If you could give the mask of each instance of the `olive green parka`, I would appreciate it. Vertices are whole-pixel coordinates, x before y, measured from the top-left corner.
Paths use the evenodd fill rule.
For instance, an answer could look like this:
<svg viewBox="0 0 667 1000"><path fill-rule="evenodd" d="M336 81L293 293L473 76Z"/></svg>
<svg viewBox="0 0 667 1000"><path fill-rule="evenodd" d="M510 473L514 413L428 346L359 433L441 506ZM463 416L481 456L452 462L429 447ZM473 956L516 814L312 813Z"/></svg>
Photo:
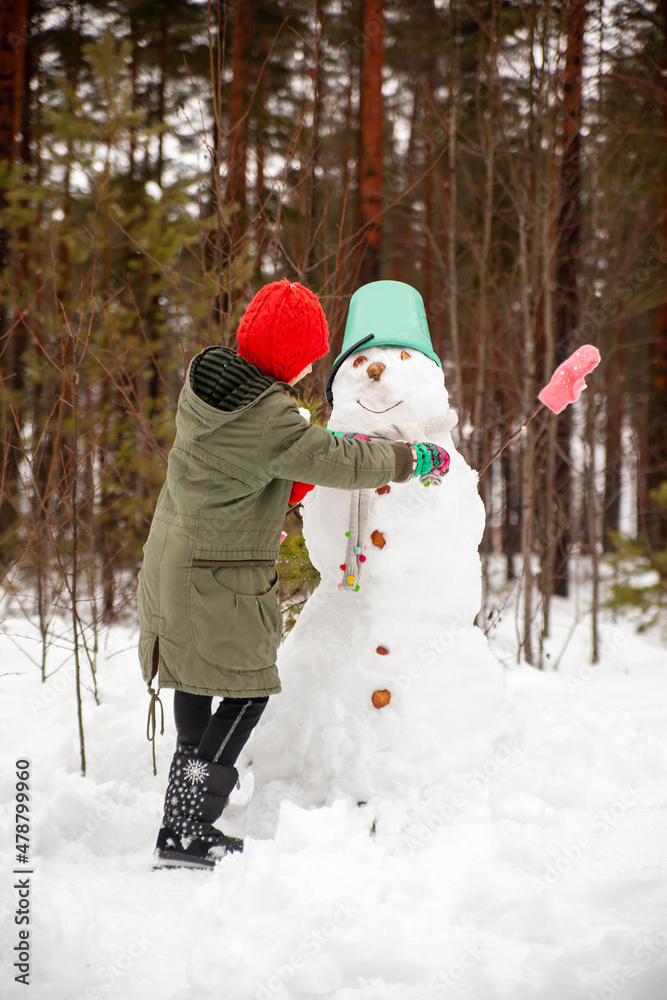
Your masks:
<svg viewBox="0 0 667 1000"><path fill-rule="evenodd" d="M193 358L178 403L175 440L169 455L166 480L160 493L146 546L138 583L139 653L143 678L149 684L157 672L157 686L203 695L258 698L281 691L275 657L282 633L276 565L283 523L293 480L343 489L379 488L391 480L406 482L412 473L412 452L405 443L370 442L338 438L302 417L286 383L270 379L229 348L210 348Z"/></svg>

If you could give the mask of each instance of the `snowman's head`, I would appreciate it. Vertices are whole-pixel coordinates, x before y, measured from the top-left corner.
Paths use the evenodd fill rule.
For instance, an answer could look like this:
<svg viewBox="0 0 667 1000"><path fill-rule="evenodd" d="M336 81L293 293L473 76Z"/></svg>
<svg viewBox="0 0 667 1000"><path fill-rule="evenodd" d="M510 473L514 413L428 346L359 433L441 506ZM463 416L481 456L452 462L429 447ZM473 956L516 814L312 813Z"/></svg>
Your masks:
<svg viewBox="0 0 667 1000"><path fill-rule="evenodd" d="M368 347L362 346L345 360L336 374L333 386L333 410L330 425L335 428L370 432L382 430L390 425L417 425L436 418L445 417L449 412L448 396L444 383L443 371L434 361L413 347L388 346Z"/></svg>

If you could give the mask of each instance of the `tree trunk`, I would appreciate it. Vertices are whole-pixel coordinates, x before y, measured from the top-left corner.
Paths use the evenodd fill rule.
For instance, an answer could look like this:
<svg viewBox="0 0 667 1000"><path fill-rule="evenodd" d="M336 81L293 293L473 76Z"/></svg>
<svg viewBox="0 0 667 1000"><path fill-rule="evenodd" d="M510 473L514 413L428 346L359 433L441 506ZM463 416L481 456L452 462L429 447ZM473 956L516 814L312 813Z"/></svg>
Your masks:
<svg viewBox="0 0 667 1000"><path fill-rule="evenodd" d="M484 432L484 415L488 381L486 360L489 337L490 309L489 264L494 201L494 184L496 145L495 136L495 117L496 113L495 88L497 45L497 0L492 0L489 19L481 32L483 50L480 54L480 65L484 67L485 84L489 97L488 101L483 99L479 80L476 93L481 146L484 160L484 194L482 208L482 236L479 257L479 292L476 373L472 418L473 429L470 448L470 462L474 468L480 468L482 464L481 453L486 436ZM483 483L481 487L485 492L486 487Z"/></svg>
<svg viewBox="0 0 667 1000"><path fill-rule="evenodd" d="M533 600L534 582L531 560L532 553L535 494L535 446L536 424L531 421L526 426L524 443L522 473L522 490L521 545L523 556L523 617L522 646L526 663L535 664L535 652L533 644ZM535 359L534 285L530 278L525 214L521 213L519 221L519 262L521 281L521 301L523 324L523 369L522 373L523 389L522 405L524 413L528 413L536 394Z"/></svg>
<svg viewBox="0 0 667 1000"><path fill-rule="evenodd" d="M0 0L0 163L12 167L20 156L19 137L23 132L22 154L29 157L27 102L29 95L30 60L28 54L28 39L30 16L29 0ZM11 527L16 519L15 493L21 442L22 405L18 404L18 396L23 390L23 377L20 363L26 347L28 332L21 317L17 315L8 330L9 315L4 306L0 306L0 519L3 542L11 532ZM9 264L8 234L0 229L0 283ZM17 267L25 272L26 263L24 250ZM0 187L0 209L7 205L4 191Z"/></svg>
<svg viewBox="0 0 667 1000"><path fill-rule="evenodd" d="M265 111L265 83L263 75L259 82L256 98L255 129L255 166L256 170L254 194L255 200L254 238L256 255L255 262L255 274L260 278L264 245L267 238L267 229L265 215L266 206L265 175L266 140L263 123L267 118Z"/></svg>
<svg viewBox="0 0 667 1000"><path fill-rule="evenodd" d="M242 292L234 287L229 269L240 250L247 219L247 150L248 128L247 104L250 76L249 49L256 26L255 5L254 0L240 0L234 6L234 19L232 33L231 80L227 111L227 178L221 202L224 211L229 211L229 217L219 219L218 239L220 248L217 270L220 284L218 322L221 328L221 342L225 343L227 321L235 302L242 298Z"/></svg>
<svg viewBox="0 0 667 1000"><path fill-rule="evenodd" d="M467 446L461 430L465 423L462 364L459 333L457 264L456 251L458 232L456 215L457 211L457 112L459 61L460 57L458 35L460 18L457 5L451 0L449 7L448 22L450 43L449 112L448 181L443 191L447 232L448 304L449 331L455 378L455 406L459 415L459 450L467 458Z"/></svg>
<svg viewBox="0 0 667 1000"><path fill-rule="evenodd" d="M317 240L322 238L325 224L318 209L317 172L320 155L320 122L322 111L323 77L322 54L323 13L320 0L314 0L315 42L313 49L314 66L309 67L308 74L313 84L312 125L310 135L309 163L308 168L308 200L306 208L307 227L304 251L298 279L308 281L307 275L316 266L318 257L316 246ZM321 227L317 224L322 221Z"/></svg>
<svg viewBox="0 0 667 1000"><path fill-rule="evenodd" d="M419 160L420 150L419 135L424 129L425 114L422 83L421 79L415 79L413 88L409 121L409 135L405 156L399 170L400 180L392 191L392 195L399 199L391 214L390 255L390 276L392 280L415 283L415 263L418 255L415 246L415 236L417 225L421 225L425 241L428 241L428 234L425 227L430 224L430 218L425 211L418 223L415 214L413 191L420 166ZM429 155L426 141L423 152L423 161ZM425 302L428 318L428 302Z"/></svg>
<svg viewBox="0 0 667 1000"><path fill-rule="evenodd" d="M235 7L235 16L233 28L231 69L232 73L228 105L228 132L227 177L224 201L226 206L236 203L240 210L235 216L235 222L230 225L233 246L241 233L242 217L246 209L247 136L248 132L246 111L247 93L250 80L249 48L255 25L255 14L253 0L241 0Z"/></svg>
<svg viewBox="0 0 667 1000"><path fill-rule="evenodd" d="M562 113L562 156L559 181L560 199L556 269L556 304L555 327L556 361L562 363L574 349L579 308L577 278L579 271L581 216L581 174L582 64L586 11L585 0L568 0L565 9L566 50L563 80ZM568 596L568 562L572 540L571 517L571 465L570 454L571 420L570 411L566 409L558 418L558 455L555 486L558 506L557 547L554 587L558 596Z"/></svg>
<svg viewBox="0 0 667 1000"><path fill-rule="evenodd" d="M557 424L545 414L544 424L546 428L544 486L540 505L542 518L544 543L539 580L539 585L542 595L543 620L541 649L550 629L551 598L554 592L554 582L557 548L556 525L556 482ZM555 367L555 341L553 299L555 243L557 236L552 220L552 204L546 209L542 222L542 276L541 281L543 293L542 310L544 342L544 366L542 370L542 382L547 384Z"/></svg>
<svg viewBox="0 0 667 1000"><path fill-rule="evenodd" d="M656 328L650 352L650 384L647 419L648 451L649 461L646 468L645 507L640 524L652 548L667 548L667 510L651 494L667 482L667 301L663 301L658 305ZM660 232L663 254L667 247L667 0L661 0L662 28L662 134L663 162L661 179Z"/></svg>
<svg viewBox="0 0 667 1000"><path fill-rule="evenodd" d="M360 261L358 284L363 285L380 277L381 209L383 182L383 115L382 92L383 42L384 27L383 20L383 0L364 0L363 21L363 32L364 42L359 90L360 94L359 120L360 140L359 175L359 228L361 232Z"/></svg>
<svg viewBox="0 0 667 1000"><path fill-rule="evenodd" d="M620 523L622 472L622 428L625 409L624 379L624 360L625 318L620 316L618 322L616 340L606 374L606 417L605 436L606 440L605 461L603 523L603 543L605 554L614 551L612 535L620 530Z"/></svg>
<svg viewBox="0 0 667 1000"><path fill-rule="evenodd" d="M557 162L554 154L556 125L546 129L543 124L540 135L548 141L540 183L547 195L540 224L540 246L539 253L541 264L540 282L542 295L541 318L543 365L539 373L542 386L548 383L556 366L554 301L556 253L558 239L557 206ZM540 652L544 650L544 639L549 635L551 603L554 589L554 577L556 557L556 506L555 502L556 446L556 423L549 414L543 413L539 417L543 432L541 461L544 471L543 487L538 498L537 505L541 527L542 553L538 585L542 594L542 630L540 640ZM552 40L552 8L546 6L543 13L540 43L541 51L540 102L542 106L548 106L557 100L551 73L543 71L548 64L548 55Z"/></svg>
<svg viewBox="0 0 667 1000"><path fill-rule="evenodd" d="M13 165L17 159L19 137L21 130L25 74L25 63L29 17L29 0L0 0L0 161ZM5 270L7 263L7 251L6 234L0 232L0 272ZM0 190L0 198L4 204L3 194Z"/></svg>
<svg viewBox="0 0 667 1000"><path fill-rule="evenodd" d="M514 448L508 448L501 454L502 472L504 487L504 498L502 528L502 550L506 560L506 578L508 582L513 583L517 577L513 558L521 552L521 520L520 516L521 504L521 482L517 467L518 461L518 451Z"/></svg>
<svg viewBox="0 0 667 1000"><path fill-rule="evenodd" d="M428 323L432 334L434 333L434 317L432 308L433 292L433 249L427 231L435 232L434 207L434 174L436 169L434 153L435 147L430 137L434 131L435 123L434 109L435 105L435 71L437 64L436 44L438 17L433 0L428 0L427 30L428 34L428 65L424 84L426 111L425 121L428 127L427 140L424 144L424 187L423 191L424 213L424 228L427 233L424 243L422 267L423 279L423 295ZM413 115L413 131L416 123L416 116Z"/></svg>
<svg viewBox="0 0 667 1000"><path fill-rule="evenodd" d="M599 662L599 615L600 593L599 564L599 538L600 530L599 501L596 477L596 468L597 428L598 418L595 394L592 391L586 395L586 457L584 471L584 528L588 535L591 569L591 626L592 630L591 641L591 663Z"/></svg>

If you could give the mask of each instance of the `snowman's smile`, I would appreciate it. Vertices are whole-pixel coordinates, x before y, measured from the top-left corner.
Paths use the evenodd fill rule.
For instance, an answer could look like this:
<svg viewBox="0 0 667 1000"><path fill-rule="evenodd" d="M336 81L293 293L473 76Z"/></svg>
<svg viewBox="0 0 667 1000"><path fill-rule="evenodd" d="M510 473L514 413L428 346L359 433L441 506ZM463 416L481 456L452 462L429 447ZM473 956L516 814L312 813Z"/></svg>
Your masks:
<svg viewBox="0 0 667 1000"><path fill-rule="evenodd" d="M373 410L367 407L358 400L356 401L361 407L365 409L369 412L375 413L377 414L387 412L401 404L402 400L383 410Z"/></svg>

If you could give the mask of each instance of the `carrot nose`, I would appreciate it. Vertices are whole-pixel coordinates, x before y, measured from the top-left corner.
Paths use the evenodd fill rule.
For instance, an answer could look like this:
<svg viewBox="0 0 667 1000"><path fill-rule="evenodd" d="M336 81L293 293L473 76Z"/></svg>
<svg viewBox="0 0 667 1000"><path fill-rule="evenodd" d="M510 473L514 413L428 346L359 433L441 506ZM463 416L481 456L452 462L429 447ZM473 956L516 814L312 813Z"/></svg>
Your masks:
<svg viewBox="0 0 667 1000"><path fill-rule="evenodd" d="M374 381L379 381L383 371L384 371L386 366L383 363L375 362L368 367L367 372L369 378Z"/></svg>

